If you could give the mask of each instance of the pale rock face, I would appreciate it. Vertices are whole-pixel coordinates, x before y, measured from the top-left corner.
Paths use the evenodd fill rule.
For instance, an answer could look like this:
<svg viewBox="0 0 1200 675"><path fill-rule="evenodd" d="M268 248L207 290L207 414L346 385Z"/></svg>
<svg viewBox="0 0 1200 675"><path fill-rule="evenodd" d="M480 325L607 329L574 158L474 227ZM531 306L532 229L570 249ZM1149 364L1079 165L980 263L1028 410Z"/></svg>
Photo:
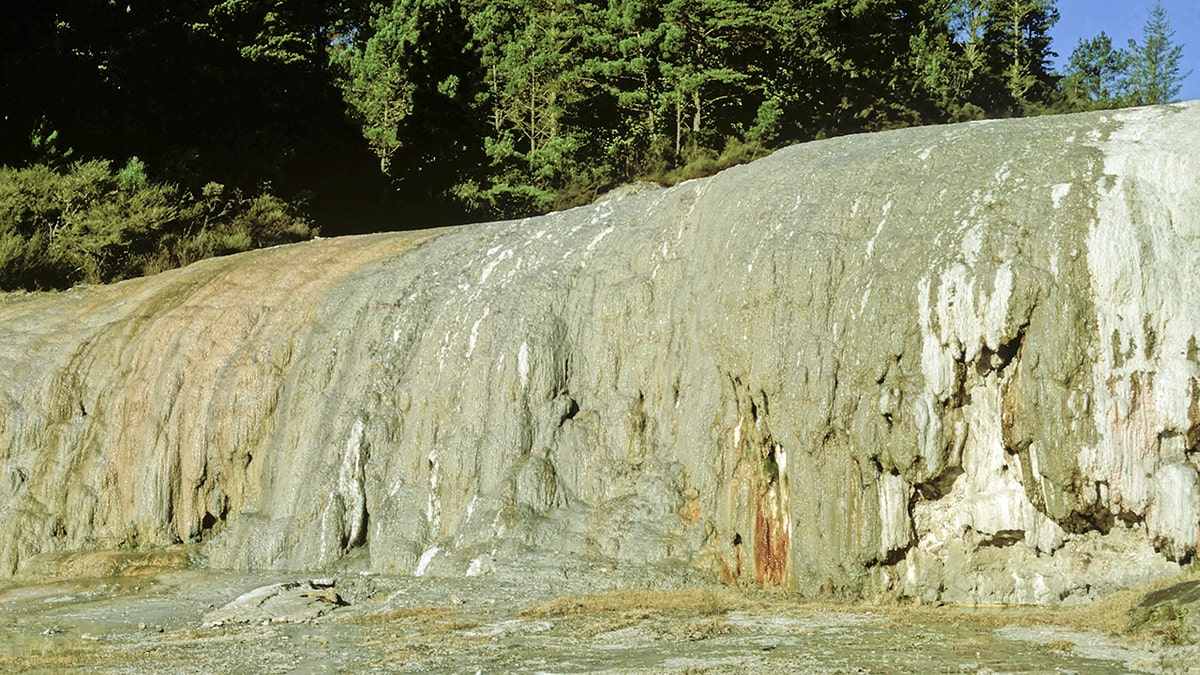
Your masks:
<svg viewBox="0 0 1200 675"><path fill-rule="evenodd" d="M1148 530L1152 541L1171 558L1176 560L1187 559L1194 555L1200 542L1200 485L1197 480L1197 472L1194 466L1181 462L1160 468L1154 475L1147 517Z"/></svg>
<svg viewBox="0 0 1200 675"><path fill-rule="evenodd" d="M0 295L0 572L12 574L55 552L193 544L214 568L311 569L350 564L387 574L492 575L556 555L596 564L698 569L735 583L859 593L896 592L949 603L1083 603L1109 591L1170 576L1196 554L1200 525L1200 259L1200 104L906 130L799 145L714 177L524 221L320 241L212 260L147 279L55 295Z"/></svg>

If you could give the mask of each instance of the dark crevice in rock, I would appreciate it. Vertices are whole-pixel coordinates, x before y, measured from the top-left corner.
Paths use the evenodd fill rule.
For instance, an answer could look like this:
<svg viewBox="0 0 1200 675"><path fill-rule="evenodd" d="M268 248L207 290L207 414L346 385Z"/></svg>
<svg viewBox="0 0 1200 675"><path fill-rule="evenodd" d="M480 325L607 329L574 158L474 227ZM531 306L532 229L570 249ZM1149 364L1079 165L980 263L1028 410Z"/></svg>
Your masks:
<svg viewBox="0 0 1200 675"><path fill-rule="evenodd" d="M580 407L577 401L565 392L559 396L565 402L563 408L559 422L559 426L562 426L566 421L575 419L580 411Z"/></svg>
<svg viewBox="0 0 1200 675"><path fill-rule="evenodd" d="M776 447L771 447L763 458L763 474L767 480L766 484L767 488L771 488L779 482L780 476L780 468L776 451Z"/></svg>
<svg viewBox="0 0 1200 675"><path fill-rule="evenodd" d="M868 568L877 567L888 567L896 565L907 558L909 552L917 546L917 538L911 535L912 510L917 497L914 492L913 497L909 499L908 505L908 509L910 528L910 539L908 543L900 547L888 551L878 558L873 561L868 561L866 565Z"/></svg>
<svg viewBox="0 0 1200 675"><path fill-rule="evenodd" d="M1025 532L1021 530L1002 530L992 534L980 533L980 538L978 541L978 547L989 547L1002 548L1012 546L1025 540Z"/></svg>
<svg viewBox="0 0 1200 675"><path fill-rule="evenodd" d="M1024 347L1027 331L1029 327L1029 323L1025 323L1019 326L1015 336L1009 340L1000 344L994 354L999 360L999 364L996 369L1001 375L1011 365L1019 362L1020 355Z"/></svg>
<svg viewBox="0 0 1200 675"><path fill-rule="evenodd" d="M1185 451L1187 455L1192 456L1200 446L1200 384L1194 377L1190 380L1189 389L1188 426L1185 442Z"/></svg>
<svg viewBox="0 0 1200 675"><path fill-rule="evenodd" d="M887 379L889 374L894 371L901 372L899 367L903 358L903 354L893 354L885 361L883 366L875 378L875 384L882 385Z"/></svg>
<svg viewBox="0 0 1200 675"><path fill-rule="evenodd" d="M969 364L959 359L954 362L956 388L945 403L944 409L958 408L962 408L970 405L972 401L969 389L968 368Z"/></svg>
<svg viewBox="0 0 1200 675"><path fill-rule="evenodd" d="M1158 336L1153 324L1152 316L1147 312L1143 317L1144 355L1147 360L1154 358L1156 351Z"/></svg>
<svg viewBox="0 0 1200 675"><path fill-rule="evenodd" d="M1100 503L1100 492L1108 486L1103 481L1094 485L1093 503L1084 505L1082 509L1075 510L1059 521L1059 525L1068 533L1081 534L1091 531L1097 531L1104 535L1108 535L1116 521L1114 514L1105 506Z"/></svg>
<svg viewBox="0 0 1200 675"><path fill-rule="evenodd" d="M1182 566L1188 566L1195 558L1195 550L1187 549L1177 556L1168 555L1168 558L1173 560ZM1174 542L1168 539L1160 537L1156 537L1152 543L1155 549L1160 552L1168 551L1174 546Z"/></svg>
<svg viewBox="0 0 1200 675"><path fill-rule="evenodd" d="M347 549L362 547L367 544L370 522L370 514L364 504L361 515L361 526L356 536L349 543Z"/></svg>
<svg viewBox="0 0 1200 675"><path fill-rule="evenodd" d="M1144 516L1133 512L1122 510L1115 515L1116 519L1121 521L1126 527L1130 527L1144 523Z"/></svg>
<svg viewBox="0 0 1200 675"><path fill-rule="evenodd" d="M1014 337L1002 343L994 353L984 355L994 366L1001 379L1001 409L1000 413L1001 431L1001 440L1006 456L1016 458L1020 472L1019 479L1025 487L1027 495L1036 509L1045 513L1044 499L1040 489L1030 489L1038 485L1038 479L1032 471L1033 463L1029 456L1032 440L1021 435L1020 418L1024 405L1017 382L1017 372L1029 325L1028 321L1019 327ZM1003 468L1006 472L1011 466L1007 464Z"/></svg>
<svg viewBox="0 0 1200 675"><path fill-rule="evenodd" d="M916 493L925 501L934 501L943 497L948 493L959 476L964 475L964 470L958 466L948 467L932 480L914 485Z"/></svg>

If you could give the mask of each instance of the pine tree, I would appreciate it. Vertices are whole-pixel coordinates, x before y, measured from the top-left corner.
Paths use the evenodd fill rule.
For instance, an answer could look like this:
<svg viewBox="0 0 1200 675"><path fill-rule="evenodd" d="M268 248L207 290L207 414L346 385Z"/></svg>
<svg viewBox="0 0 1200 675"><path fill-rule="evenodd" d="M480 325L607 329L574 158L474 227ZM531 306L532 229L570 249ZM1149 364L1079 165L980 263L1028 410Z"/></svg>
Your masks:
<svg viewBox="0 0 1200 675"><path fill-rule="evenodd" d="M365 139L379 158L382 172L390 176L401 152L406 172L429 170L453 154L461 155L464 144L475 142L472 107L479 79L478 56L470 50L471 37L458 0L398 0L382 7L354 37L335 44L331 59L345 101L362 125Z"/></svg>
<svg viewBox="0 0 1200 675"><path fill-rule="evenodd" d="M715 106L726 101L735 101L753 85L754 76L744 55L760 37L755 28L759 22L759 14L750 4L735 0L672 0L663 7L663 17L666 27L662 43L663 72L668 86L668 95L674 114L674 149L677 156L682 154L686 142L695 148L712 140L705 134L714 128Z"/></svg>
<svg viewBox="0 0 1200 675"><path fill-rule="evenodd" d="M1123 49L1114 49L1110 36L1102 32L1089 40L1081 39L1069 58L1066 76L1062 85L1071 106L1076 109L1100 109L1117 107L1123 105L1127 97L1130 54Z"/></svg>
<svg viewBox="0 0 1200 675"><path fill-rule="evenodd" d="M614 0L604 13L603 28L597 36L591 66L605 94L616 108L614 127L610 130L605 152L622 179L628 179L648 170L664 170L669 141L667 104L660 46L667 27L662 18L660 3L650 0Z"/></svg>
<svg viewBox="0 0 1200 675"><path fill-rule="evenodd" d="M1192 73L1180 73L1183 46L1173 43L1174 31L1170 26L1169 17L1160 2L1156 1L1143 28L1143 40L1141 45L1130 39L1131 66L1129 76L1131 102L1140 105L1162 104L1172 102L1181 90L1181 82Z"/></svg>
<svg viewBox="0 0 1200 675"><path fill-rule="evenodd" d="M1005 97L999 100L996 112L1013 113L1026 113L1045 103L1054 89L1050 71L1050 59L1057 54L1050 50L1051 41L1049 30L1060 18L1052 0L995 0L989 9L985 30L985 38L988 48L988 66L996 81L1002 87Z"/></svg>
<svg viewBox="0 0 1200 675"><path fill-rule="evenodd" d="M588 102L597 86L588 62L599 20L595 6L563 0L505 0L501 2L476 0L468 5L469 19L485 73L485 93L478 99L486 112L488 132L483 144L488 163L474 178L460 182L453 191L460 198L495 215L518 216L544 212L561 204L560 193L582 183L591 183L591 174L599 170L594 158L601 154L592 148L594 125L579 121L587 117Z"/></svg>

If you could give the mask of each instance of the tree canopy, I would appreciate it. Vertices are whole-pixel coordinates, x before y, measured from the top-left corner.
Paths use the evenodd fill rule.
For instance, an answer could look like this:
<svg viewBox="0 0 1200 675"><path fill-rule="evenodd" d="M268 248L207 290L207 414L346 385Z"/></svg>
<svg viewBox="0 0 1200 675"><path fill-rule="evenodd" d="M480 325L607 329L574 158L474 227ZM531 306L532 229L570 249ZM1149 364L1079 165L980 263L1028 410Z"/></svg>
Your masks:
<svg viewBox="0 0 1200 675"><path fill-rule="evenodd" d="M1128 78L1130 102L1139 105L1168 103L1175 99L1179 92L1182 80L1191 73L1181 73L1182 46L1173 42L1174 32L1171 28L1169 19L1160 2L1156 1L1143 28L1142 43L1129 40L1129 69Z"/></svg>
<svg viewBox="0 0 1200 675"><path fill-rule="evenodd" d="M707 174L799 141L913 125L1166 102L1179 94L1182 50L1159 3L1151 9L1141 38L1120 49L1103 33L1076 45L1062 74L1053 70L1050 31L1059 17L1052 0L254 0L45 1L17 3L0 27L0 166L39 166L65 177L83 170L102 184L94 160L121 166L136 157L153 184L169 185L179 199L203 200L203 187L212 182L246 194L277 194L285 201L305 204L326 233L432 226L482 217L518 217L585 203L619 184L639 179L667 183Z"/></svg>
<svg viewBox="0 0 1200 675"><path fill-rule="evenodd" d="M1111 39L1103 32L1090 40L1081 40L1070 56L1066 76L1061 85L1070 107L1076 109L1113 108L1128 105L1164 104L1174 101L1178 95L1182 82L1191 72L1180 72L1183 46L1173 41L1174 34L1168 17L1160 2L1154 2L1142 30L1142 41L1129 40L1126 49L1113 48Z"/></svg>

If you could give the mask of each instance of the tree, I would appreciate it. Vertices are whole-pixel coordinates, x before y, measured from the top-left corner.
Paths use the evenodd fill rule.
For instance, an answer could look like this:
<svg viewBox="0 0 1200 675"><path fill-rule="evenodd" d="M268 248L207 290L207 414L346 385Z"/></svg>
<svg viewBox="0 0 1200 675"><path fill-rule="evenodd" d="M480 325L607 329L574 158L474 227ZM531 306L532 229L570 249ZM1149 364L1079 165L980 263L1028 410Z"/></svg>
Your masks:
<svg viewBox="0 0 1200 675"><path fill-rule="evenodd" d="M1131 54L1121 49L1114 49L1110 36L1102 32L1089 40L1081 39L1069 57L1066 75L1062 84L1071 106L1076 109L1100 109L1118 107L1127 100L1128 74Z"/></svg>
<svg viewBox="0 0 1200 675"><path fill-rule="evenodd" d="M205 33L236 46L241 56L248 60L295 64L304 63L318 67L323 66L330 44L356 27L365 25L370 15L367 0L209 0L201 5L207 6L206 17L191 23L192 30Z"/></svg>
<svg viewBox="0 0 1200 675"><path fill-rule="evenodd" d="M662 18L660 3L646 0L616 0L610 3L602 18L602 27L594 39L594 52L589 59L589 66L606 98L615 107L608 141L602 149L620 178L628 179L643 171L665 168L670 142L666 128L666 99L662 57L660 47L667 27Z"/></svg>
<svg viewBox="0 0 1200 675"><path fill-rule="evenodd" d="M436 192L439 183L443 192L456 180L469 149L478 144L478 125L473 107L480 85L479 60L471 45L472 37L459 0L399 0L379 6L367 23L332 43L330 58L337 83L352 116L360 122L363 136L378 158L381 171L398 182L420 178L418 191Z"/></svg>
<svg viewBox="0 0 1200 675"><path fill-rule="evenodd" d="M477 102L486 116L487 134L482 143L487 163L477 175L455 185L455 194L472 206L485 209L495 215L525 216L562 206L559 195L589 182L603 158L595 146L596 137L610 120L598 121L588 112L592 99L600 89L591 61L601 17L595 5L564 0L537 0L494 2L476 0L469 11L473 45L477 45L486 85Z"/></svg>
<svg viewBox="0 0 1200 675"><path fill-rule="evenodd" d="M1130 98L1137 105L1163 104L1173 101L1180 91L1181 83L1192 72L1180 73L1183 46L1173 43L1174 31L1170 26L1169 17L1160 2L1156 1L1143 28L1143 42L1139 44L1132 40L1128 41L1131 58L1129 76Z"/></svg>
<svg viewBox="0 0 1200 675"><path fill-rule="evenodd" d="M386 169L400 181L433 164L456 165L460 170L443 183L459 201L495 217L521 216L584 203L600 190L630 179L651 178L666 182L706 174L760 155L782 143L917 124L1044 111L1059 97L1055 75L1049 72L1050 29L1058 15L1050 0L612 0L394 0L373 4L373 18L334 46L345 97ZM451 161L427 162L421 152L456 132Z"/></svg>
<svg viewBox="0 0 1200 675"><path fill-rule="evenodd" d="M682 154L685 134L692 146L699 146L710 140L703 137L704 132L713 127L714 107L725 101L741 99L749 90L762 87L755 77L757 65L744 57L761 35L755 29L761 22L754 7L739 0L672 0L663 7L663 19L666 27L662 43L663 74L667 83L669 101L674 110L674 150L677 157Z"/></svg>
<svg viewBox="0 0 1200 675"><path fill-rule="evenodd" d="M1050 71L1050 59L1056 55L1050 48L1051 41L1049 30L1060 18L1052 0L992 0L988 5L984 33L987 52L986 65L994 83L1000 86L990 112L1004 114L1026 114L1045 104L1056 89Z"/></svg>
<svg viewBox="0 0 1200 675"><path fill-rule="evenodd" d="M402 127L413 110L413 97L415 90L412 73L420 39L420 18L415 3L397 2L369 19L369 37L360 42L346 40L333 51L331 60L340 75L338 81L345 100L352 112L360 121L365 139L379 159L381 172L390 175L393 157L403 143Z"/></svg>

